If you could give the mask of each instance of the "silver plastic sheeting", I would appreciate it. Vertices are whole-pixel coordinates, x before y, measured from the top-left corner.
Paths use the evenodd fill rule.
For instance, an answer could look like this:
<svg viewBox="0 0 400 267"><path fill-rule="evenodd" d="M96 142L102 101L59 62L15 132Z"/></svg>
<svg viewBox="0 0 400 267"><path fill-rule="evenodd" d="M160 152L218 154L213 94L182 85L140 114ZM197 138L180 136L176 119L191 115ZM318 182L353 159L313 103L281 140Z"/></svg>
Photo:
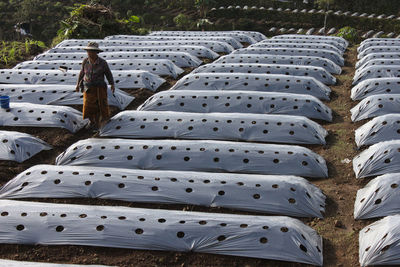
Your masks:
<svg viewBox="0 0 400 267"><path fill-rule="evenodd" d="M332 110L316 98L310 95L292 94L285 93L248 91L249 92L237 91L218 91L170 90L157 93L152 96L141 105L137 110L150 111L169 111L188 112L207 113L212 112L235 113L273 114L299 115L314 119L332 121Z"/></svg>
<svg viewBox="0 0 400 267"><path fill-rule="evenodd" d="M201 46L108 46L101 49L107 53L115 52L119 53L120 52L185 52L197 57L207 58L211 59L215 59L219 57L217 53L205 47ZM57 47L49 49L46 53L68 53L85 52L82 46L70 46L68 47Z"/></svg>
<svg viewBox="0 0 400 267"><path fill-rule="evenodd" d="M232 54L260 54L264 55L268 54L277 55L282 55L305 56L316 56L326 58L330 60L336 64L340 66L344 66L344 58L340 55L338 53L327 50L321 49L317 50L313 49L289 48L257 48L249 47L235 50Z"/></svg>
<svg viewBox="0 0 400 267"><path fill-rule="evenodd" d="M333 40L314 40L306 39L302 40L298 39L292 39L288 38L286 39L267 39L260 42L254 45L254 46L265 44L283 43L290 44L327 44L332 45L338 49L343 53L346 49L347 48L343 45Z"/></svg>
<svg viewBox="0 0 400 267"><path fill-rule="evenodd" d="M255 31L251 31L237 30L232 31L234 32L241 33L247 35L251 37L257 41L259 42L260 41L267 39L267 37L263 34L259 32Z"/></svg>
<svg viewBox="0 0 400 267"><path fill-rule="evenodd" d="M274 64L295 65L299 65L321 67L331 73L337 74L341 74L341 68L330 60L325 58L320 57L308 56L294 56L272 55L246 54L229 54L231 55L226 55L214 61L215 64L238 63L245 63L250 64L254 63L261 64Z"/></svg>
<svg viewBox="0 0 400 267"><path fill-rule="evenodd" d="M384 265L396 265L400 264L399 242L400 236L400 215L392 215L384 218L374 223L367 226L360 231L359 238L359 261L361 266Z"/></svg>
<svg viewBox="0 0 400 267"><path fill-rule="evenodd" d="M391 53L385 52L387 53L372 53L367 55L358 61L357 60L356 67L357 69L362 66L368 62L372 60L379 59L400 59L400 54L398 53Z"/></svg>
<svg viewBox="0 0 400 267"><path fill-rule="evenodd" d="M159 171L134 170L111 168L43 165L36 165L11 180L0 189L0 198L4 199L35 198L96 198L118 200L132 202L175 204L185 204L212 207L221 207L239 210L303 217L321 217L325 209L325 197L321 190L303 178L294 176L278 176L197 172Z"/></svg>
<svg viewBox="0 0 400 267"><path fill-rule="evenodd" d="M45 84L68 85L76 85L79 74L78 70L64 72L60 70L52 70L14 69L2 69L0 72L0 83L11 84ZM134 70L130 71L114 71L112 72L116 88L145 88L154 91L165 82L165 80L156 75L146 71L139 71Z"/></svg>
<svg viewBox="0 0 400 267"><path fill-rule="evenodd" d="M351 110L351 117L352 121L359 121L365 119L376 117L383 115L394 113L400 113L400 94L388 94L386 95L373 95L368 97L364 99L353 108Z"/></svg>
<svg viewBox="0 0 400 267"><path fill-rule="evenodd" d="M383 141L396 140L400 139L400 114L389 114L387 115L379 116L368 122L359 128L355 132L355 141L357 146L370 145L378 143Z"/></svg>
<svg viewBox="0 0 400 267"><path fill-rule="evenodd" d="M393 39L393 41L381 41L381 40L366 42L364 44L364 42L358 47L357 51L360 53L367 49L367 48L375 46L378 47L396 46L400 46L400 40L398 39ZM381 39L380 37L379 39Z"/></svg>
<svg viewBox="0 0 400 267"><path fill-rule="evenodd" d="M252 73L275 74L279 74L291 76L307 76L312 77L325 84L331 85L336 83L336 78L324 69L320 67L298 66L291 65L273 64L263 64L253 63L251 64L239 63L221 64L215 63L200 66L191 73Z"/></svg>
<svg viewBox="0 0 400 267"><path fill-rule="evenodd" d="M378 78L393 78L400 77L400 66L371 66L363 69L357 73L355 75L353 79L353 85L355 85L365 80L369 79L373 79L376 81L380 79Z"/></svg>
<svg viewBox="0 0 400 267"><path fill-rule="evenodd" d="M310 49L318 49L329 50L333 52L338 53L339 55L343 54L343 51L332 45L323 43L301 43L303 44L295 43L284 43L286 42L278 43L268 43L260 42L249 46L252 48L289 48Z"/></svg>
<svg viewBox="0 0 400 267"><path fill-rule="evenodd" d="M125 59L129 59L133 60L138 59L166 59L170 60L179 67L195 67L199 66L202 62L200 59L185 52L120 52L116 53L114 52L108 53L99 53L100 56L108 61L108 60ZM44 53L35 57L34 60L82 60L87 57L87 53Z"/></svg>
<svg viewBox="0 0 400 267"><path fill-rule="evenodd" d="M384 141L374 145L373 145L366 150L361 153L353 159L353 168L357 178L361 178L396 172L400 172L400 140Z"/></svg>
<svg viewBox="0 0 400 267"><path fill-rule="evenodd" d="M266 39L265 35L259 32L251 31L245 31L238 30L234 31L156 31L151 33L150 35L153 35L153 33L162 33L171 35L178 34L191 34L202 35L204 36L209 35L211 36L217 34L229 35L232 34L241 34L246 35L256 40L257 41L261 41L265 39Z"/></svg>
<svg viewBox="0 0 400 267"><path fill-rule="evenodd" d="M222 36L216 37L212 36L208 37L204 36L200 37L184 37L162 36L154 36L124 35L115 35L113 36L109 36L105 37L105 40L116 40L139 41L192 41L216 41L225 42L231 46L235 49L238 49L243 47L243 45L238 41L234 38L226 36Z"/></svg>
<svg viewBox="0 0 400 267"><path fill-rule="evenodd" d="M361 45L377 42L382 42L380 43L389 42L395 42L393 43L399 42L400 44L400 40L397 38L369 38L361 42Z"/></svg>
<svg viewBox="0 0 400 267"><path fill-rule="evenodd" d="M358 190L354 208L354 219L367 219L392 215L400 213L400 208L398 204L400 200L400 192L399 188L400 182L400 173L390 173L378 177L372 180L362 189Z"/></svg>
<svg viewBox="0 0 400 267"><path fill-rule="evenodd" d="M74 85L37 85L27 84L29 85L21 84L0 84L0 93L9 96L11 102L27 102L35 104L56 105L83 105L83 97L82 93L76 93ZM135 98L121 90L115 89L114 93L108 88L107 94L109 106L117 106L120 110L124 110Z"/></svg>
<svg viewBox="0 0 400 267"><path fill-rule="evenodd" d="M26 102L16 103L10 102L10 109L0 109L0 126L13 126L48 127L53 127L64 128L72 132L76 132L85 126L88 122L88 120L82 120L82 113L70 107L60 106L43 105L27 103Z"/></svg>
<svg viewBox="0 0 400 267"><path fill-rule="evenodd" d="M357 58L360 59L370 54L377 53L399 53L400 49L400 47L398 46L372 46L367 48L361 52L358 53Z"/></svg>
<svg viewBox="0 0 400 267"><path fill-rule="evenodd" d="M352 88L351 93L351 98L354 100L360 100L373 95L388 94L400 94L400 78L381 78L377 79L368 79L361 82Z"/></svg>
<svg viewBox="0 0 400 267"><path fill-rule="evenodd" d="M171 60L163 59L118 59L114 60L106 60L111 70L123 71L124 70L142 70L147 71L160 76L173 76L171 77L176 78L181 74L185 71L184 70L175 65ZM53 60L49 61L43 60L34 60L32 61L25 61L20 63L16 65L13 69L29 69L52 70L56 70L61 67L70 70L81 70L82 60Z"/></svg>
<svg viewBox="0 0 400 267"><path fill-rule="evenodd" d="M32 136L28 134L12 131L0 131L0 160L16 161L20 163L32 157L43 150L50 150L52 147L45 142L38 138Z"/></svg>
<svg viewBox="0 0 400 267"><path fill-rule="evenodd" d="M358 68L355 73L357 74L365 68L373 66L400 66L400 59L374 59L367 62L363 65Z"/></svg>
<svg viewBox="0 0 400 267"><path fill-rule="evenodd" d="M299 146L260 144L237 142L197 140L193 141L179 140L150 140L104 139L86 139L75 143L57 157L56 165L92 166L135 169L158 170L198 171L219 172L252 173L261 174L296 175L310 177L327 177L328 173L325 161L322 157L308 149Z"/></svg>
<svg viewBox="0 0 400 267"><path fill-rule="evenodd" d="M274 39L289 39L308 40L319 40L324 41L326 40L335 41L340 44L346 47L347 47L349 43L344 38L340 37L332 36L310 35L289 34L284 34L286 35L278 35L271 38Z"/></svg>
<svg viewBox="0 0 400 267"><path fill-rule="evenodd" d="M59 264L40 262L31 262L23 261L5 260L1 260L0 258L0 266L9 267L42 267L40 266L49 267L76 267L80 266L99 267L107 267L104 265L87 265L67 264Z"/></svg>
<svg viewBox="0 0 400 267"><path fill-rule="evenodd" d="M302 116L273 115L255 114L221 113L213 113L201 114L201 113L145 111L127 111L116 114L100 131L100 136L128 138L166 138L189 139L226 140L255 141L262 142L304 144L325 144L325 138L328 132L318 124Z"/></svg>
<svg viewBox="0 0 400 267"><path fill-rule="evenodd" d="M150 32L149 36L163 36L190 37L219 37L224 36L231 37L238 41L239 42L253 44L257 42L256 40L249 36L241 33L227 32L204 32L198 31L197 33L189 32L180 32L156 31L151 33Z"/></svg>
<svg viewBox="0 0 400 267"><path fill-rule="evenodd" d="M173 46L192 45L203 46L208 48L215 52L220 53L230 53L235 49L231 46L225 42L206 40L198 40L192 41L188 40L166 41L145 41L147 40L139 41L133 41L115 40L93 39L67 39L56 45L55 47L63 47L76 46L85 47L89 41L94 41L98 43L101 49L108 46Z"/></svg>
<svg viewBox="0 0 400 267"><path fill-rule="evenodd" d="M292 76L273 74L255 74L233 73L220 73L216 74L210 73L199 73L197 74L190 74L183 77L170 89L173 90L233 90L252 91L275 92L288 93L307 94L312 95L320 99L329 100L330 88L317 80L311 77Z"/></svg>
<svg viewBox="0 0 400 267"><path fill-rule="evenodd" d="M1 216L0 237L0 243L56 245L77 245L111 247L135 249L156 250L207 253L269 259L299 262L322 266L323 261L322 246L322 239L313 229L296 219L283 216L269 216L239 215L193 212L116 207L39 203L8 200L0 200L0 208L5 216ZM21 213L27 213L26 217L21 217Z"/></svg>

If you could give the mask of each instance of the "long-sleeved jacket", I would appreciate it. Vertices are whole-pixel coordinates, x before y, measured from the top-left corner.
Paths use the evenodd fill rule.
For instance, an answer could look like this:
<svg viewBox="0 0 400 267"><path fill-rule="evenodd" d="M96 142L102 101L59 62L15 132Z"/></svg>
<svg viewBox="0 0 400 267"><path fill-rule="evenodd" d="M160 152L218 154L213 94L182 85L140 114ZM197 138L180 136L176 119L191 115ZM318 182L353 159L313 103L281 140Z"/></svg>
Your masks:
<svg viewBox="0 0 400 267"><path fill-rule="evenodd" d="M104 76L106 77L110 85L114 85L114 80L110 69L107 63L103 58L97 57L96 61L92 64L88 58L83 59L81 70L79 74L78 81L78 85L83 81L84 89L86 92L89 88L96 87L107 87L106 82L105 84Z"/></svg>

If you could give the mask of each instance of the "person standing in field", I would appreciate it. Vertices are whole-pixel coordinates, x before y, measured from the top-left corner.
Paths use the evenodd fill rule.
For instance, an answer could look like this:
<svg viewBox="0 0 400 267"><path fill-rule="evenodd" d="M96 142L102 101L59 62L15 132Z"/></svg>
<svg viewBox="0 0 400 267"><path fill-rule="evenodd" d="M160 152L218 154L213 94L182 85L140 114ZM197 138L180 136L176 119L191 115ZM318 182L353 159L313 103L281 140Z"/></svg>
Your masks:
<svg viewBox="0 0 400 267"><path fill-rule="evenodd" d="M111 91L114 93L115 89L114 80L110 69L106 61L98 56L98 53L102 52L97 42L89 42L87 46L84 48L87 52L88 57L83 60L76 87L76 92L83 91L83 119L90 119L90 129L96 131L109 119L109 111L107 95L107 85L105 81L104 76L106 77L111 87Z"/></svg>

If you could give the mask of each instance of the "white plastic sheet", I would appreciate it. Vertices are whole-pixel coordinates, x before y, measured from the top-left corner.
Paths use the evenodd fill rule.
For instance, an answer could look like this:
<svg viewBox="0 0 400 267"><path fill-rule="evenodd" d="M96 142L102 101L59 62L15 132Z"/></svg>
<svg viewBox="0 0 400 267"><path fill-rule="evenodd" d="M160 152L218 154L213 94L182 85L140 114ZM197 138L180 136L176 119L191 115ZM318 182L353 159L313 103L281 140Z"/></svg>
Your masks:
<svg viewBox="0 0 400 267"><path fill-rule="evenodd" d="M174 46L169 46L107 46L101 49L107 53L115 52L113 53L128 52L185 52L197 57L207 58L211 59L215 59L219 57L217 53L208 48L201 46L191 46L187 45L183 46ZM70 53L85 52L82 46L69 46L67 47L57 47L49 49L46 53Z"/></svg>
<svg viewBox="0 0 400 267"><path fill-rule="evenodd" d="M214 141L200 140L193 141L179 140L156 140L112 139L88 139L79 141L71 146L57 157L56 165L92 166L154 170L204 171L213 172L226 172L245 173L291 175L311 177L327 177L328 172L325 160L317 154L306 148L297 146L245 143L241 142Z"/></svg>
<svg viewBox="0 0 400 267"><path fill-rule="evenodd" d="M208 113L204 114L198 113L177 112L167 111L163 112L155 111L126 111L116 114L100 131L100 136L128 138L157 138L197 139L218 140L234 140L278 143L295 144L325 144L325 138L328 132L318 124L302 116L275 115L255 114L223 113Z"/></svg>
<svg viewBox="0 0 400 267"><path fill-rule="evenodd" d="M234 31L156 31L151 33L150 35L156 34L157 33L161 33L170 35L179 34L191 34L207 36L207 35L212 36L216 34L231 35L235 36L235 34L241 34L246 35L256 40L257 41L261 41L265 39L266 39L265 35L259 32L251 31L245 31L238 30Z"/></svg>
<svg viewBox="0 0 400 267"><path fill-rule="evenodd" d="M322 247L322 238L311 228L296 219L282 216L270 216L238 215L146 209L119 207L91 206L26 202L9 200L0 200L0 208L4 216L0 216L0 242L18 244L69 245L77 245L111 247L136 249L157 250L208 253L300 262L321 266L323 262ZM25 212L27 216L20 215Z"/></svg>
<svg viewBox="0 0 400 267"><path fill-rule="evenodd" d="M308 31L304 34L309 35L310 35L314 33L315 29L316 28L309 28L311 29L307 30Z"/></svg>
<svg viewBox="0 0 400 267"><path fill-rule="evenodd" d="M224 36L231 37L240 42L244 43L253 44L257 42L256 40L249 36L241 33L229 32L204 32L200 31L196 32L180 32L160 31L156 31L151 33L150 32L149 36L164 36L189 37L219 37Z"/></svg>
<svg viewBox="0 0 400 267"><path fill-rule="evenodd" d="M75 70L64 72L60 70L44 70L22 69L2 69L0 72L0 83L13 84L45 84L68 85L76 85L79 74L79 71ZM154 91L166 81L155 74L145 71L128 70L130 71L112 71L112 72L116 88L145 88Z"/></svg>
<svg viewBox="0 0 400 267"><path fill-rule="evenodd" d="M60 47L79 46L83 47L87 45L91 41L99 43L100 48L111 46L173 46L190 45L194 45L203 46L208 48L215 52L220 53L228 53L233 52L234 48L225 42L206 40L198 40L192 41L188 40L166 41L145 41L147 40L139 41L111 40L97 39L68 39L59 43L54 47Z"/></svg>
<svg viewBox="0 0 400 267"><path fill-rule="evenodd" d="M249 64L243 63L231 63L225 64L213 63L200 66L191 73L252 73L275 74L280 74L290 76L305 76L312 77L325 84L331 85L336 83L336 78L324 69L320 67L298 66L278 64L265 64L253 63Z"/></svg>
<svg viewBox="0 0 400 267"><path fill-rule="evenodd" d="M157 36L153 36L123 35L115 35L113 36L109 36L105 37L105 40L116 40L139 41L192 41L218 41L227 43L235 49L237 49L243 47L242 44L235 39L231 37L225 36L216 37L212 36L208 37L203 36L201 37L183 37Z"/></svg>
<svg viewBox="0 0 400 267"><path fill-rule="evenodd" d="M361 82L352 88L351 93L351 98L354 100L360 100L373 95L382 95L386 94L391 95L392 93L395 97L397 93L400 94L400 78L380 78L378 79L368 79Z"/></svg>
<svg viewBox="0 0 400 267"><path fill-rule="evenodd" d="M370 60L356 70L356 74L363 70L365 68L372 66L399 66L400 64L400 59L372 59L374 60Z"/></svg>
<svg viewBox="0 0 400 267"><path fill-rule="evenodd" d="M297 39L292 39L288 38L286 39L267 39L260 42L254 45L254 46L266 44L282 43L291 44L327 44L332 45L338 49L343 53L346 49L346 46L343 45L333 40L321 40L303 39L305 40Z"/></svg>
<svg viewBox="0 0 400 267"><path fill-rule="evenodd" d="M352 121L359 121L365 119L376 117L383 115L394 113L400 113L400 94L388 94L384 95L372 95L364 99L353 108L351 110L351 117Z"/></svg>
<svg viewBox="0 0 400 267"><path fill-rule="evenodd" d="M376 33L373 35L373 38L378 38L385 32L382 31L380 31Z"/></svg>
<svg viewBox="0 0 400 267"><path fill-rule="evenodd" d="M59 264L40 262L31 262L23 261L5 260L1 260L0 258L0 266L9 267L42 267L40 266L49 267L76 267L81 266L100 267L107 267L104 265L87 265L67 264Z"/></svg>
<svg viewBox="0 0 400 267"><path fill-rule="evenodd" d="M221 73L217 74L209 73L201 73L197 74L189 74L181 78L170 90L233 90L252 91L275 92L288 93L307 94L312 95L320 99L329 100L330 88L312 77L290 76L274 74L254 74L232 73Z"/></svg>
<svg viewBox="0 0 400 267"><path fill-rule="evenodd" d="M235 50L232 54L260 54L264 55L268 54L277 55L302 56L316 56L326 58L330 60L336 64L340 66L344 66L344 58L340 55L338 53L327 50L321 49L317 50L313 49L289 48L257 48L249 47Z"/></svg>
<svg viewBox="0 0 400 267"><path fill-rule="evenodd" d="M259 32L255 31L248 31L240 30L236 30L232 32L234 32L241 33L247 35L251 37L257 41L261 41L267 39L267 37L263 34Z"/></svg>
<svg viewBox="0 0 400 267"><path fill-rule="evenodd" d="M106 60L111 70L123 71L124 70L142 70L147 71L160 76L173 76L171 77L176 78L181 74L185 71L184 70L175 65L171 60L163 59L118 59L114 60ZM20 63L16 65L13 69L29 69L52 70L56 70L61 67L66 68L69 70L81 70L82 60L34 60L32 61L25 61Z"/></svg>
<svg viewBox="0 0 400 267"><path fill-rule="evenodd" d="M372 180L362 189L358 190L354 208L354 219L367 219L398 214L400 213L400 208L398 204L400 200L400 192L399 188L400 182L400 173L390 173L378 177Z"/></svg>
<svg viewBox="0 0 400 267"><path fill-rule="evenodd" d="M27 102L35 104L56 105L83 105L83 97L82 93L76 93L74 85L49 85L15 84L0 84L0 93L9 96L11 102ZM108 88L107 96L109 105L118 107L120 110L124 110L135 98L121 90L116 88L114 93Z"/></svg>
<svg viewBox="0 0 400 267"><path fill-rule="evenodd" d="M380 78L396 78L400 77L400 66L386 66L380 65L382 66L372 66L364 68L355 74L354 78L353 79L353 85L355 85L365 80L370 79L374 79L375 81Z"/></svg>
<svg viewBox="0 0 400 267"><path fill-rule="evenodd" d="M400 215L392 215L384 218L374 223L367 226L360 231L359 238L359 260L361 266L384 265L396 265L400 264L399 242L400 236Z"/></svg>
<svg viewBox="0 0 400 267"><path fill-rule="evenodd" d="M389 114L377 117L363 125L355 131L355 141L357 146L370 145L378 143L383 141L396 140L400 139L400 114Z"/></svg>
<svg viewBox="0 0 400 267"><path fill-rule="evenodd" d="M375 33L373 32L375 31L371 30L367 32L360 37L365 38L367 38L373 35Z"/></svg>
<svg viewBox="0 0 400 267"><path fill-rule="evenodd" d="M333 27L332 28L328 30L327 34L330 35L332 35L336 33L337 31L337 29Z"/></svg>
<svg viewBox="0 0 400 267"><path fill-rule="evenodd" d="M399 42L400 44L400 40L397 38L369 38L361 42L361 45L369 43L378 42L384 43L385 42L396 42L394 43Z"/></svg>
<svg viewBox="0 0 400 267"><path fill-rule="evenodd" d="M0 160L5 160L16 161L20 163L32 157L38 153L43 150L50 150L52 147L40 139L32 136L28 134L12 131L0 131Z"/></svg>
<svg viewBox="0 0 400 267"><path fill-rule="evenodd" d="M48 127L53 127L64 128L72 132L76 132L85 126L88 122L88 120L82 120L82 113L70 107L45 105L33 104L24 102L18 103L14 103L12 102L9 109L0 109L0 126L13 126Z"/></svg>
<svg viewBox="0 0 400 267"><path fill-rule="evenodd" d="M325 197L321 190L303 178L295 176L280 176L194 172L133 170L112 168L67 166L37 165L20 174L0 188L0 198L4 199L37 198L96 198L118 200L132 202L175 204L185 204L212 207L221 207L239 210L303 217L321 217L325 209Z"/></svg>
<svg viewBox="0 0 400 267"><path fill-rule="evenodd" d="M332 110L316 98L310 95L294 94L271 92L264 92L250 91L246 92L240 91L214 91L178 90L158 92L145 101L138 109L145 111L169 111L188 112L207 113L212 112L235 113L272 114L301 115L309 118L330 121L332 120Z"/></svg>
<svg viewBox="0 0 400 267"><path fill-rule="evenodd" d="M249 46L252 48L288 48L309 49L314 49L321 50L319 49L328 50L339 54L340 55L344 54L343 53L343 51L332 45L324 43L284 43L286 42L272 43L260 42Z"/></svg>
<svg viewBox="0 0 400 267"><path fill-rule="evenodd" d="M380 40L381 38L376 39L378 40L372 41L368 41L367 43L367 40L361 43L362 44L358 47L357 51L360 53L367 49L367 48L375 46L375 47L379 47L396 46L400 46L400 40L398 39L392 39L392 41L384 41Z"/></svg>
<svg viewBox="0 0 400 267"><path fill-rule="evenodd" d="M353 163L353 168L357 178L361 178L396 172L400 172L400 140L384 141L374 145L373 145L364 151L354 158Z"/></svg>
<svg viewBox="0 0 400 267"><path fill-rule="evenodd" d="M345 39L341 37L331 36L325 36L317 35L313 36L307 35L291 34L287 34L285 35L278 35L271 38L274 39L289 39L308 40L319 40L323 41L328 40L335 41L345 47L347 47L349 43Z"/></svg>
<svg viewBox="0 0 400 267"><path fill-rule="evenodd" d="M365 64L371 60L380 59L400 59L400 55L399 53L395 53L388 52L384 53L372 53L367 55L358 61L357 60L356 67L357 69Z"/></svg>
<svg viewBox="0 0 400 267"><path fill-rule="evenodd" d="M139 59L166 59L170 60L179 67L195 67L199 66L202 62L200 59L185 52L129 52L107 53L103 52L98 55L107 60L125 59L132 59L130 60ZM87 57L87 53L44 53L35 57L34 60L82 60Z"/></svg>
<svg viewBox="0 0 400 267"><path fill-rule="evenodd" d="M400 49L400 45L398 46L371 46L358 53L358 54L357 58L360 59L370 54L377 53L399 53Z"/></svg>
<svg viewBox="0 0 400 267"><path fill-rule="evenodd" d="M231 54L218 58L214 63L224 64L229 63L245 63L249 64L253 63L264 64L275 64L296 65L313 66L317 67L321 67L325 69L330 73L339 74L341 73L341 68L330 60L325 58L320 57L308 56L295 56L273 55L245 54Z"/></svg>

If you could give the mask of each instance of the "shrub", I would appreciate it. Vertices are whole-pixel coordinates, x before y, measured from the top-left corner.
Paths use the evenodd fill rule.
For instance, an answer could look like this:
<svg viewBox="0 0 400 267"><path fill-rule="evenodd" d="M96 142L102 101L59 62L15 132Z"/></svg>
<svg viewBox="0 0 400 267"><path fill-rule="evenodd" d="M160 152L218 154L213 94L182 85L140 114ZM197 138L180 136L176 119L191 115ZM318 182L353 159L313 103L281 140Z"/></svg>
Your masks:
<svg viewBox="0 0 400 267"><path fill-rule="evenodd" d="M173 18L175 25L183 30L188 29L190 27L191 23L190 19L185 15L181 13L180 14Z"/></svg>
<svg viewBox="0 0 400 267"><path fill-rule="evenodd" d="M341 28L336 35L337 36L341 37L352 43L354 43L357 41L358 37L358 35L356 29L352 28L348 26Z"/></svg>

